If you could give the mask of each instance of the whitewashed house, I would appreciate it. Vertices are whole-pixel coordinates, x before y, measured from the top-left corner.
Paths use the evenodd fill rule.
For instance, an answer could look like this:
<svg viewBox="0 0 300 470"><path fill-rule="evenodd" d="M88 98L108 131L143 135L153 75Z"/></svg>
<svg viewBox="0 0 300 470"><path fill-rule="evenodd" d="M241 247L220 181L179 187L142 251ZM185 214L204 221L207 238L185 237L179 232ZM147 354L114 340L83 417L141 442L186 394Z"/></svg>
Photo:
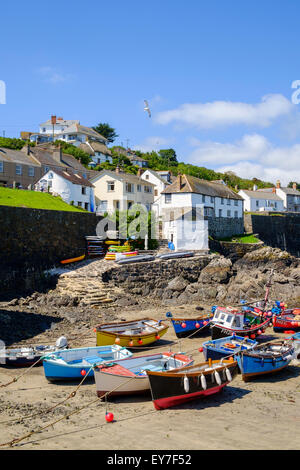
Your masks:
<svg viewBox="0 0 300 470"><path fill-rule="evenodd" d="M139 170L138 175L144 180L153 184L154 186L154 200L152 208L157 217L160 217L162 213L162 203L164 199L163 195L161 193L171 184L170 177L170 172L166 172L166 177L161 176L160 172L155 171L150 169L143 170Z"/></svg>
<svg viewBox="0 0 300 470"><path fill-rule="evenodd" d="M198 218L200 212L208 221L209 233L218 238L240 234L244 232L243 213L243 198L225 185L220 183L215 183L188 175L178 175L175 181L171 184L161 193L163 198L161 207L163 224L162 231L163 236L168 239L169 235L168 229L174 220L183 215L192 212Z"/></svg>
<svg viewBox="0 0 300 470"><path fill-rule="evenodd" d="M198 208L199 214L195 209L182 215L178 215L174 216L174 220L169 221L169 222L165 228L165 236L167 240L173 243L175 251L186 251L192 250L196 251L201 250L209 250L208 239L208 220L204 219L202 213Z"/></svg>
<svg viewBox="0 0 300 470"><path fill-rule="evenodd" d="M147 211L151 210L154 199L154 184L148 182L133 174L123 172L117 167L115 171L103 170L90 180L95 188L95 197L97 209L97 213L102 214L106 212L114 212L117 210L128 210L135 204L143 204Z"/></svg>
<svg viewBox="0 0 300 470"><path fill-rule="evenodd" d="M113 162L112 155L110 149L106 145L106 139L102 141L92 141L88 140L84 143L80 144L79 148L85 152L88 153L92 161L90 162L89 166L94 167L102 164L103 163L108 163L112 164Z"/></svg>
<svg viewBox="0 0 300 470"><path fill-rule="evenodd" d="M54 195L58 195L67 203L80 207L91 212L95 212L95 204L94 187L92 183L82 176L76 173L70 173L66 171L54 169L56 170L51 169L38 180L35 186L36 190L39 191L48 192Z"/></svg>
<svg viewBox="0 0 300 470"><path fill-rule="evenodd" d="M275 191L274 192L251 190L241 190L237 193L244 199L244 207L245 211L251 212L274 211L285 211L283 200L277 195Z"/></svg>
<svg viewBox="0 0 300 470"><path fill-rule="evenodd" d="M292 188L286 187L281 187L281 185L280 181L277 181L276 186L276 194L280 197L283 202L284 207L286 211L291 212L300 212L300 191L297 190L297 186L294 182Z"/></svg>

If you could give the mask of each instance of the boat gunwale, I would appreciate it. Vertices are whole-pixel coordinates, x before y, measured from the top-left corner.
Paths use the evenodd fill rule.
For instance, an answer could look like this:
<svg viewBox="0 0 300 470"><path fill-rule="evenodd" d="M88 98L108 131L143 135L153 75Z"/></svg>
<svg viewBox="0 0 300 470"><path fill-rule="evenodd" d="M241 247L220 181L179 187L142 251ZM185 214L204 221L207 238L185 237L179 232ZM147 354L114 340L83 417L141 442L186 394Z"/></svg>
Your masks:
<svg viewBox="0 0 300 470"><path fill-rule="evenodd" d="M185 366L181 368L175 369L179 372L175 373L173 370L160 372L154 371L147 371L147 375L151 375L167 377L175 377L180 378L185 377L197 377L200 375L208 375L216 371L222 370L228 367L234 367L238 366L237 361L221 360L212 361L212 367L216 363L223 363L218 367L214 368L210 370L202 370L204 371L199 370L196 372L185 372L186 370L206 365L210 367L208 362L200 363L193 365L189 366Z"/></svg>
<svg viewBox="0 0 300 470"><path fill-rule="evenodd" d="M142 318L144 319L135 320L120 322L116 322L100 324L96 326L96 333L99 333L110 336L117 336L121 338L137 338L142 336L145 337L152 336L166 331L170 327L165 322L161 322L162 327L159 331L156 327L149 325L145 325L145 327L149 327L155 330L151 332L143 332L139 334L133 333L135 334L127 334L109 331L105 331L105 327L111 327L115 326L132 324L144 321L153 321L157 323L159 321L152 318Z"/></svg>

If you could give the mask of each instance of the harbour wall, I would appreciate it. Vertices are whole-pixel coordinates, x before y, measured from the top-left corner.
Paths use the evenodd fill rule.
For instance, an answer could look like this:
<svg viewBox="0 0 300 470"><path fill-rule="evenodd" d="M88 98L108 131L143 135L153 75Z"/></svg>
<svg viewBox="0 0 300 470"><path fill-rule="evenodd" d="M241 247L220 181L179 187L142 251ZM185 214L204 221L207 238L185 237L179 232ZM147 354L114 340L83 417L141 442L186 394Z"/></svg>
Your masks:
<svg viewBox="0 0 300 470"><path fill-rule="evenodd" d="M100 218L93 213L83 212L70 212L34 209L18 207L0 206L0 297L12 289L20 291L38 287L44 282L43 275L44 270L59 264L61 260L79 256L85 253L85 235L96 235L96 227Z"/></svg>
<svg viewBox="0 0 300 470"><path fill-rule="evenodd" d="M254 233L258 235L259 239L267 245L275 248L279 248L292 254L293 256L300 257L300 214L292 213L285 213L282 212L278 213L269 213L263 214L245 213L244 218L245 232Z"/></svg>

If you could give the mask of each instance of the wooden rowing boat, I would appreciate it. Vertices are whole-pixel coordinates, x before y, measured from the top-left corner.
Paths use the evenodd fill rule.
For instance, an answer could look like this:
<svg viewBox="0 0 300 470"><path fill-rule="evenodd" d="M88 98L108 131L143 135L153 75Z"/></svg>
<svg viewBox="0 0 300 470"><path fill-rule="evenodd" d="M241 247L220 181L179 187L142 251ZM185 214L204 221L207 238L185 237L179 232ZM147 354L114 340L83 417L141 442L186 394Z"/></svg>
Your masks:
<svg viewBox="0 0 300 470"><path fill-rule="evenodd" d="M167 312L166 317L171 319L172 324L176 335L179 338L191 335L199 331L199 333L206 333L209 328L210 321L213 317L213 313L203 313L196 317L192 318L186 318L188 317L180 318L176 317L176 318L172 316L171 312Z"/></svg>
<svg viewBox="0 0 300 470"><path fill-rule="evenodd" d="M179 405L198 398L210 395L214 395L222 390L238 373L238 366L236 361L224 360L213 361L209 361L175 370L161 372L148 370L147 373L149 378L150 386L154 407L158 410L164 409Z"/></svg>
<svg viewBox="0 0 300 470"><path fill-rule="evenodd" d="M203 353L206 361L210 359L215 360L232 357L236 360L236 355L242 351L246 351L252 348L258 344L257 341L251 340L251 339L235 335L228 337L224 337L214 340L205 341L202 345L203 349Z"/></svg>
<svg viewBox="0 0 300 470"><path fill-rule="evenodd" d="M148 355L146 355L115 361L110 364L105 364L94 367L94 374L96 385L97 395L100 397L109 392L109 396L145 393L149 392L149 380L147 374L148 370L155 370L159 371L166 370L172 370L193 364L193 359L187 356L170 352L165 352Z"/></svg>
<svg viewBox="0 0 300 470"><path fill-rule="evenodd" d="M146 318L138 320L100 324L95 328L96 332L96 342L97 346L114 344L118 344L124 347L139 347L148 345L160 339L168 330L168 326L161 321L159 321L149 318Z"/></svg>
<svg viewBox="0 0 300 470"><path fill-rule="evenodd" d="M255 347L251 350L243 352L236 358L242 374L242 377L245 382L254 377L277 372L288 366L291 361L294 357L295 350L292 344L289 344L282 340L281 342L267 343Z"/></svg>
<svg viewBox="0 0 300 470"><path fill-rule="evenodd" d="M108 361L124 359L132 356L132 353L126 349L116 345L111 345L109 346L91 347L81 348L77 348L62 350L49 355L44 359L43 363L45 376L48 381L61 381L81 379L88 373L90 378L94 376L92 366L98 364Z"/></svg>

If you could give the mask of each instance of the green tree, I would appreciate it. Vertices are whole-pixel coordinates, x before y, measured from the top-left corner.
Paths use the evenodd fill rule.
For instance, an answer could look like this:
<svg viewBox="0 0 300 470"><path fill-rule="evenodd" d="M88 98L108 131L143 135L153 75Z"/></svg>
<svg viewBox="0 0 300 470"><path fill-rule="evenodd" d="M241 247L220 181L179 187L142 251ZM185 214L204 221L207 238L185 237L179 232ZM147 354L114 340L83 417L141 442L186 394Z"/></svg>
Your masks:
<svg viewBox="0 0 300 470"><path fill-rule="evenodd" d="M178 163L176 153L174 149L163 149L158 151L158 153L162 160L164 162L169 165L177 165Z"/></svg>
<svg viewBox="0 0 300 470"><path fill-rule="evenodd" d="M106 138L109 143L113 143L115 140L119 135L117 134L115 129L111 127L108 123L100 123L96 126L91 128L94 130L104 137Z"/></svg>

